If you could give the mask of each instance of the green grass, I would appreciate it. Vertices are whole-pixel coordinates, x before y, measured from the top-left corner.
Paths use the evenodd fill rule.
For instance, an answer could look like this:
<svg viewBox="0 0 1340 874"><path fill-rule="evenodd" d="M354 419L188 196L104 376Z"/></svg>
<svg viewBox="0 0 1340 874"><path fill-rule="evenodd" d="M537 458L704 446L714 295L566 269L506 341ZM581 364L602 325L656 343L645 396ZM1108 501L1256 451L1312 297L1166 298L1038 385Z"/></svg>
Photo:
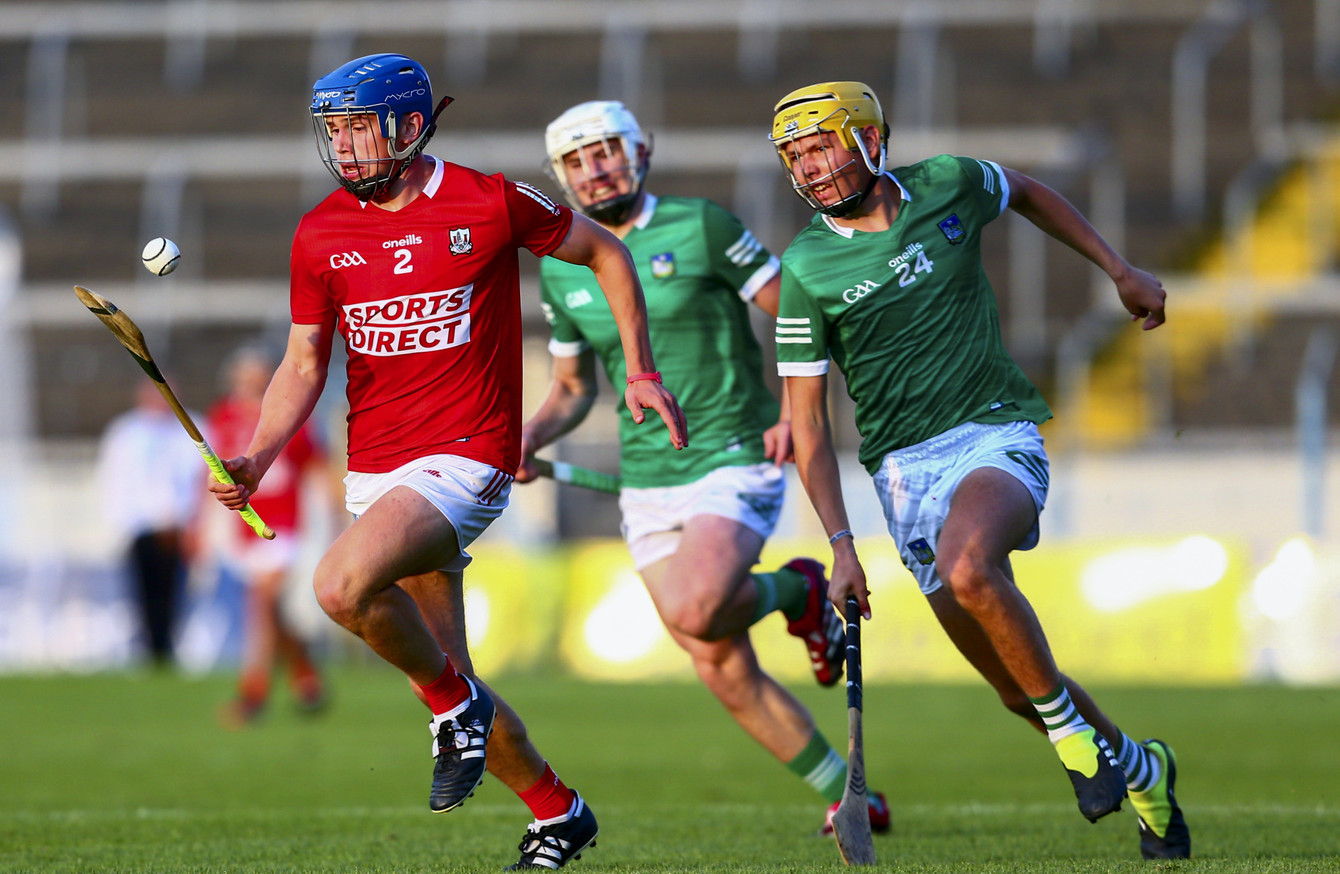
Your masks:
<svg viewBox="0 0 1340 874"><path fill-rule="evenodd" d="M436 817L425 809L430 764L425 714L396 673L360 666L336 674L334 705L318 719L302 719L280 698L263 724L239 733L220 729L213 714L232 689L230 678L132 674L0 678L0 872L492 872L512 862L529 814L515 797L491 779L462 810ZM884 686L867 688L867 758L871 784L890 795L896 832L876 842L882 868L904 871L1340 871L1340 689L1094 689L1106 708L1136 737L1157 733L1179 752L1179 794L1193 832L1195 860L1158 866L1140 861L1134 818L1128 809L1091 827L1074 809L1067 781L1046 743L999 707L984 686ZM590 685L563 679L512 677L497 681L559 773L584 793L601 819L600 845L573 865L577 871L799 872L842 869L832 840L812 837L825 806L811 791L747 740L703 689L690 685ZM841 690L798 689L830 739L845 749L845 704Z"/></svg>

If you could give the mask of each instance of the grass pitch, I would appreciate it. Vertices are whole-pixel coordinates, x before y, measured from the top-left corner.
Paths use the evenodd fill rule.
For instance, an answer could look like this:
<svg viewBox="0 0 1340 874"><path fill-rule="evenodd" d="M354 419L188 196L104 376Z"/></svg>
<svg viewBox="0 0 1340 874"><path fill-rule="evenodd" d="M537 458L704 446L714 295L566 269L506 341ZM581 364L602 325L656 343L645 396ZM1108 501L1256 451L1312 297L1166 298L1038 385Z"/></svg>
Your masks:
<svg viewBox="0 0 1340 874"><path fill-rule="evenodd" d="M427 716L397 673L365 666L336 672L332 708L314 720L299 717L280 694L263 723L238 733L221 729L214 713L231 691L230 676L189 679L167 674L0 677L0 872L493 872L513 862L530 813L491 778L463 808L441 817L427 812L430 768ZM1157 865L1140 861L1134 815L1127 809L1091 826L1075 811L1068 783L1046 742L1000 708L985 686L873 686L866 689L867 764L871 785L889 794L895 833L875 840L881 869L918 872L1205 871L1340 871L1340 690L1263 687L1212 689L1095 689L1098 698L1132 736L1158 735L1179 753L1179 794L1192 830L1194 860ZM558 678L516 677L495 680L562 777L586 796L601 821L599 845L571 866L575 872L805 872L842 869L834 842L813 836L826 806L812 791L749 741L703 688L693 685L594 685ZM845 752L845 697L840 689L797 688L830 740Z"/></svg>

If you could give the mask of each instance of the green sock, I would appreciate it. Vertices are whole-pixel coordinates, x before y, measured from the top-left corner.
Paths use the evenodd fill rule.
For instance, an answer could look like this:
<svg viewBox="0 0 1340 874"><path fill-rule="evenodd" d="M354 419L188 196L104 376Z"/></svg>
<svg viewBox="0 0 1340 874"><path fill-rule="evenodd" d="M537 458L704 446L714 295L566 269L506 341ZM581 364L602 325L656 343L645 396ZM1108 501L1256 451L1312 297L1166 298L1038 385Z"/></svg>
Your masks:
<svg viewBox="0 0 1340 874"><path fill-rule="evenodd" d="M786 767L814 787L829 803L841 800L845 785L847 773L846 762L816 729L809 743L794 759L787 763Z"/></svg>
<svg viewBox="0 0 1340 874"><path fill-rule="evenodd" d="M751 624L755 623L775 610L780 610L790 622L802 617L806 606L807 584L805 576L798 571L788 568L783 568L771 573L752 573L758 593Z"/></svg>
<svg viewBox="0 0 1340 874"><path fill-rule="evenodd" d="M754 624L777 608L777 596L775 574L751 574L756 586L757 596L750 624Z"/></svg>

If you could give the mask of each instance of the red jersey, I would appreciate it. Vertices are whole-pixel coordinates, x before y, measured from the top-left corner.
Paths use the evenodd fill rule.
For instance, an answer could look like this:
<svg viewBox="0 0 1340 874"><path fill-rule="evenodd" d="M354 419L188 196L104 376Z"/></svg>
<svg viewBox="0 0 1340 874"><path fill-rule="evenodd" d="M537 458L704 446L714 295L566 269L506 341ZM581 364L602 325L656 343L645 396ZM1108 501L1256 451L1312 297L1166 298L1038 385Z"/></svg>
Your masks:
<svg viewBox="0 0 1340 874"><path fill-rule="evenodd" d="M278 533L297 533L300 522L300 489L303 471L318 453L308 425L304 424L283 449L267 472L260 489L248 502L258 515ZM207 432L212 448L224 459L244 454L253 435L260 413L260 406L224 397L210 409L207 419ZM255 537L246 523L237 515L236 522L239 532L249 539Z"/></svg>
<svg viewBox="0 0 1340 874"><path fill-rule="evenodd" d="M542 257L561 245L572 223L572 212L531 186L431 158L436 167L422 195L394 213L363 203L341 188L301 219L291 253L291 311L294 324L336 324L348 352L347 374L349 471L383 473L421 456L445 452L477 460L513 475L519 462L521 409L521 317L517 250L522 247Z"/></svg>

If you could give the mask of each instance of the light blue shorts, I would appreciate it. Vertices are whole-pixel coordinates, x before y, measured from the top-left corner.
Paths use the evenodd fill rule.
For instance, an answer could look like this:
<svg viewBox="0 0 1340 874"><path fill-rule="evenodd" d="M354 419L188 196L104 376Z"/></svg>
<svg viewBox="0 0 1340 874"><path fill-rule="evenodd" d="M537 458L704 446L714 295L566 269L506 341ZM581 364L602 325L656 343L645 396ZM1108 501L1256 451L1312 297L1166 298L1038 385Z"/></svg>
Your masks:
<svg viewBox="0 0 1340 874"><path fill-rule="evenodd" d="M904 565L913 573L922 592L928 595L943 587L934 560L940 534L950 510L955 489L974 470L994 467L1012 475L1028 488L1039 515L1045 504L1049 482L1049 464L1037 426L1029 421L998 424L965 423L918 444L886 454L873 478L889 531L897 545ZM1028 550L1037 545L1040 531L1037 521L1016 549Z"/></svg>

